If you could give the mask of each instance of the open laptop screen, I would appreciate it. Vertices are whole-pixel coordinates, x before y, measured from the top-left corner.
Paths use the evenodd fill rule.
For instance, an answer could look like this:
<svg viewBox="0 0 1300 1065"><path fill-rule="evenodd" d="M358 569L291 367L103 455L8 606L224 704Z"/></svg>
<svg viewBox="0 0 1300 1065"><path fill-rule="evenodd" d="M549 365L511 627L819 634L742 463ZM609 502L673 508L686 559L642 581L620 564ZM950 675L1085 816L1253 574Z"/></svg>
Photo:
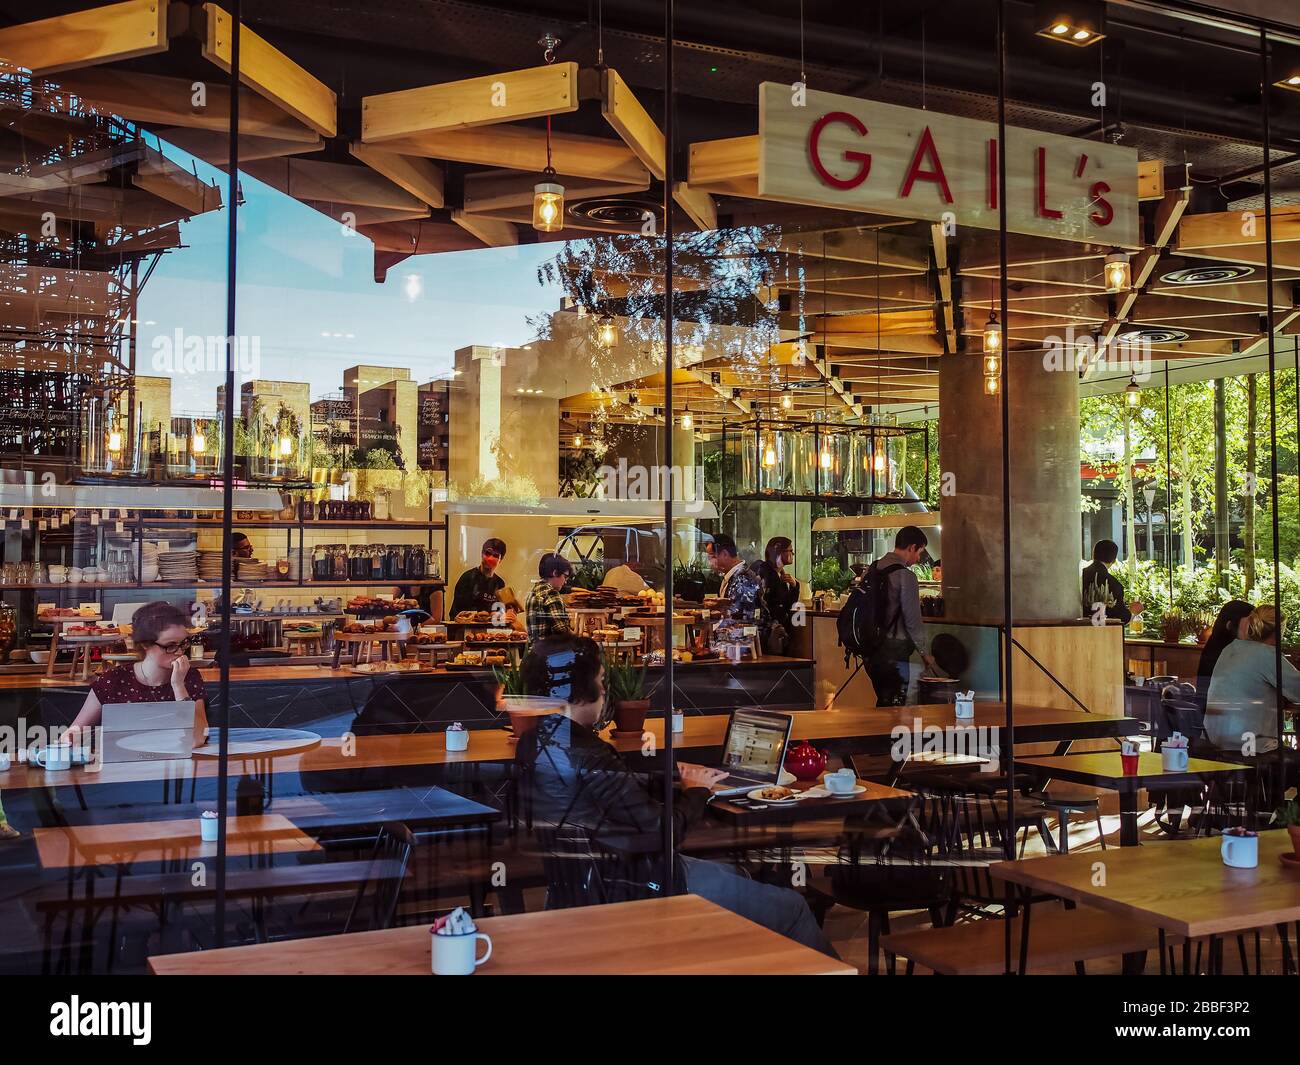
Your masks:
<svg viewBox="0 0 1300 1065"><path fill-rule="evenodd" d="M748 709L737 709L732 713L724 743L721 767L732 774L774 783L778 780L793 719L788 715Z"/></svg>

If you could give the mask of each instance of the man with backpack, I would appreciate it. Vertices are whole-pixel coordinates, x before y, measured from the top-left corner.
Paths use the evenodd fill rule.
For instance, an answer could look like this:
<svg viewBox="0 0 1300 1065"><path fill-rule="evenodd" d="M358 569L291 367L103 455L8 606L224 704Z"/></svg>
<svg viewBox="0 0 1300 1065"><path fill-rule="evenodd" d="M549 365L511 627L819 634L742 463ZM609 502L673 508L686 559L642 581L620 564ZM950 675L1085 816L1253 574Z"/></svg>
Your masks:
<svg viewBox="0 0 1300 1065"><path fill-rule="evenodd" d="M846 657L855 656L861 659L875 690L878 706L900 706L906 704L910 678L910 657L917 650L924 664L933 670L936 662L931 655L920 609L918 580L910 569L920 562L928 542L923 532L915 526L905 526L896 535L894 549L872 563L852 593L839 618L840 643L846 648Z"/></svg>

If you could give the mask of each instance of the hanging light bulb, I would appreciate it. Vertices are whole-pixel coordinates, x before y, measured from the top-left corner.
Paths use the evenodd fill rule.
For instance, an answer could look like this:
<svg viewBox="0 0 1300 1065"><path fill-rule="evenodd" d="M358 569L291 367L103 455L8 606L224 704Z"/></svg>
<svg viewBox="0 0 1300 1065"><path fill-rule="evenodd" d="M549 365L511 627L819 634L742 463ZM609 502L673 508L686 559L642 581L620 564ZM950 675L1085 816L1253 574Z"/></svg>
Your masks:
<svg viewBox="0 0 1300 1065"><path fill-rule="evenodd" d="M1126 396L1126 402L1129 407L1134 408L1140 405L1141 399L1141 389L1137 383L1135 374L1131 376L1130 381L1125 390Z"/></svg>
<svg viewBox="0 0 1300 1065"><path fill-rule="evenodd" d="M693 428L693 418L688 407L681 416L680 423L681 430L689 430Z"/></svg>
<svg viewBox="0 0 1300 1065"><path fill-rule="evenodd" d="M996 375L1000 373L1000 357L996 354L989 354L984 356L984 371L986 375Z"/></svg>
<svg viewBox="0 0 1300 1065"><path fill-rule="evenodd" d="M1116 293L1127 291L1131 286L1131 267L1128 254L1121 251L1114 251L1106 256L1104 262L1104 275L1107 292Z"/></svg>
<svg viewBox="0 0 1300 1065"><path fill-rule="evenodd" d="M293 439L287 435L282 435L279 439L279 453L281 457L287 457L291 455L293 450Z"/></svg>
<svg viewBox="0 0 1300 1065"><path fill-rule="evenodd" d="M762 460L762 465L766 468L773 468L777 463L777 456L774 439L769 435L765 443Z"/></svg>
<svg viewBox="0 0 1300 1065"><path fill-rule="evenodd" d="M790 411L793 407L793 398L791 393L788 388L782 391L780 402L781 408L786 411Z"/></svg>
<svg viewBox="0 0 1300 1065"><path fill-rule="evenodd" d="M995 354L1000 353L1002 346L1002 336L996 313L991 312L990 317L983 331L983 350L985 354Z"/></svg>
<svg viewBox="0 0 1300 1065"><path fill-rule="evenodd" d="M573 446L577 448L582 448L584 436L580 430L574 434L573 442Z"/></svg>
<svg viewBox="0 0 1300 1065"><path fill-rule="evenodd" d="M618 338L618 331L613 318L606 314L601 317L597 324L596 339L599 346L607 349L613 347Z"/></svg>
<svg viewBox="0 0 1300 1065"><path fill-rule="evenodd" d="M878 445L875 451L873 462L873 471L878 474L885 472L887 465L886 456L883 447Z"/></svg>
<svg viewBox="0 0 1300 1065"><path fill-rule="evenodd" d="M111 429L108 435L107 449L110 454L119 454L122 450L122 435L120 431L116 429Z"/></svg>
<svg viewBox="0 0 1300 1065"><path fill-rule="evenodd" d="M194 454L201 455L205 453L206 449L206 437L202 430L195 430L191 444L191 449Z"/></svg>
<svg viewBox="0 0 1300 1065"><path fill-rule="evenodd" d="M830 470L833 464L833 456L827 444L823 442L819 458L820 465L823 470Z"/></svg>
<svg viewBox="0 0 1300 1065"><path fill-rule="evenodd" d="M984 391L985 395L993 396L998 394L1000 390L1000 378L997 376L986 376L984 380Z"/></svg>
<svg viewBox="0 0 1300 1065"><path fill-rule="evenodd" d="M544 181L535 185L533 206L532 225L536 231L549 233L561 231L563 227L564 197L565 191L563 186L553 181Z"/></svg>

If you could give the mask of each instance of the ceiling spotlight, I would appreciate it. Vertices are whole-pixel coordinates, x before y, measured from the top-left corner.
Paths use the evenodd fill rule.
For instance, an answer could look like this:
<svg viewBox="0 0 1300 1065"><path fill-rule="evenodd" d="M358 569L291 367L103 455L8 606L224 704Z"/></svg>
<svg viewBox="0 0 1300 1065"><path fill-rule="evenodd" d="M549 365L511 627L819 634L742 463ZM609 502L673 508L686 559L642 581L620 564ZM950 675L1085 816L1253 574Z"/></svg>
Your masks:
<svg viewBox="0 0 1300 1065"><path fill-rule="evenodd" d="M1102 4L1096 0L1039 0L1036 6L1035 32L1039 36L1077 47L1089 47L1104 37Z"/></svg>

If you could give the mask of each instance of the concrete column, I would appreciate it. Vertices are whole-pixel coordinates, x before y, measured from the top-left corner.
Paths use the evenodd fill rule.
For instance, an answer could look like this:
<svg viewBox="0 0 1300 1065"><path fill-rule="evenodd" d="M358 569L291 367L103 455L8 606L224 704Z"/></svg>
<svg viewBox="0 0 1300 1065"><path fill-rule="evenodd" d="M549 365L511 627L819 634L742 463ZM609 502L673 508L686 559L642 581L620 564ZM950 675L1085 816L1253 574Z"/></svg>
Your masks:
<svg viewBox="0 0 1300 1065"><path fill-rule="evenodd" d="M1073 372L1044 370L1041 352L1010 353L1010 467L1013 609L1017 621L1073 619L1081 615L1080 564L1080 495L1078 378ZM940 457L945 489L950 485L954 494L940 496L943 531L943 590L947 615L954 618L1001 618L1003 610L1002 487L1002 441L1000 399L983 395L982 358L969 355L943 357L940 368Z"/></svg>

